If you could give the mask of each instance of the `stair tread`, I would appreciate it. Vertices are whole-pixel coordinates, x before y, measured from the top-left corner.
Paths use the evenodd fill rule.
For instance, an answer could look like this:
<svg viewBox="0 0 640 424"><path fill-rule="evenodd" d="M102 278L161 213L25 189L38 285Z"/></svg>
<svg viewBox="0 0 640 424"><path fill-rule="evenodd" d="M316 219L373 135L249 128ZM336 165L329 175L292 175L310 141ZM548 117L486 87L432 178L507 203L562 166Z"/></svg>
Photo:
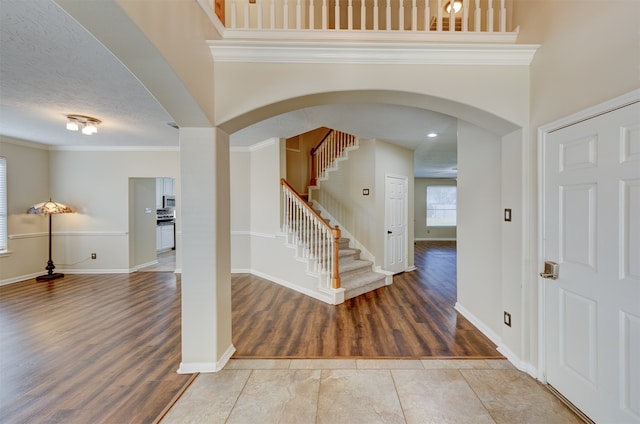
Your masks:
<svg viewBox="0 0 640 424"><path fill-rule="evenodd" d="M351 271L362 268L369 267L373 264L373 262L368 260L356 259L344 263L343 267L341 263L340 269L340 273Z"/></svg>
<svg viewBox="0 0 640 424"><path fill-rule="evenodd" d="M341 286L347 290L356 288L361 287L374 282L383 280L386 278L385 275L381 274L371 271L372 272L363 273L345 277L346 278L341 279Z"/></svg>

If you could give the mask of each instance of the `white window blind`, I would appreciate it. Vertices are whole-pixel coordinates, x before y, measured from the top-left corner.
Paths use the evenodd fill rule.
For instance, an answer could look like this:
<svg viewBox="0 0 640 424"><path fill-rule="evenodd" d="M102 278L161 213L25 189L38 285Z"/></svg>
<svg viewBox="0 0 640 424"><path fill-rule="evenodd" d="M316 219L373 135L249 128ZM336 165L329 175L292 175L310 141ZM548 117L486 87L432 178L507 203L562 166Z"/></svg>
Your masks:
<svg viewBox="0 0 640 424"><path fill-rule="evenodd" d="M427 186L426 195L426 225L434 227L456 226L457 218L457 186Z"/></svg>
<svg viewBox="0 0 640 424"><path fill-rule="evenodd" d="M6 162L6 158L0 156L0 251L5 251L8 249L7 238L7 181Z"/></svg>

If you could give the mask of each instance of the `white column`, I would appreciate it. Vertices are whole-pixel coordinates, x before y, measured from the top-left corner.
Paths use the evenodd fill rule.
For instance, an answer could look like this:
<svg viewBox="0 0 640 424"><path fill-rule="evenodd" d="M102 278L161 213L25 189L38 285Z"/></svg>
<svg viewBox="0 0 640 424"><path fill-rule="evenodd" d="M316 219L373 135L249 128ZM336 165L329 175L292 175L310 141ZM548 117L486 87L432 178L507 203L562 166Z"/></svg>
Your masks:
<svg viewBox="0 0 640 424"><path fill-rule="evenodd" d="M231 305L229 179L229 136L218 128L180 128L180 149L182 233L182 359L178 373L215 372L222 368L234 352L231 336Z"/></svg>

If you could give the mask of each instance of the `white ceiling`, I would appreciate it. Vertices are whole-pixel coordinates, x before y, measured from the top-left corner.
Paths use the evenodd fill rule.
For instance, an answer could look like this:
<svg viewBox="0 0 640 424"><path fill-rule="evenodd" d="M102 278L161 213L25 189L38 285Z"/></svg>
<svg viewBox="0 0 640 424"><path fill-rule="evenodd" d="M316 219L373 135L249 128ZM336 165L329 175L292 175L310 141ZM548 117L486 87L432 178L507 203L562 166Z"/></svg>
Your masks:
<svg viewBox="0 0 640 424"><path fill-rule="evenodd" d="M0 135L61 147L76 146L82 148L121 147L174 147L178 145L178 131L168 125L173 119L131 72L98 41L51 0L0 0ZM277 116L244 129L231 136L231 145L246 146L274 137L286 138L323 126L345 131L359 137L380 139L414 150L416 160L415 175L423 177L456 177L456 119L439 113L404 106L375 104L338 104L312 107ZM101 120L97 135L87 136L64 129L67 114L89 115ZM426 133L432 131L438 133L437 139L427 139Z"/></svg>

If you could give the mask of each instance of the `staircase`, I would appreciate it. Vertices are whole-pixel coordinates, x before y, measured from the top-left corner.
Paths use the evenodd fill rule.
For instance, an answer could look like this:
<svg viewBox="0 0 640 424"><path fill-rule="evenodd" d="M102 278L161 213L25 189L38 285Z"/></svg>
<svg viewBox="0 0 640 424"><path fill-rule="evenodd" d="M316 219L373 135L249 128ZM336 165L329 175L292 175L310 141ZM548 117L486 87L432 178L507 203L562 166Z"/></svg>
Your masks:
<svg viewBox="0 0 640 424"><path fill-rule="evenodd" d="M373 262L368 260L360 259L360 250L349 248L350 239L346 238L340 238L339 243L339 263L341 286L345 290L344 297L345 300L358 296L386 285L386 275L373 271Z"/></svg>

